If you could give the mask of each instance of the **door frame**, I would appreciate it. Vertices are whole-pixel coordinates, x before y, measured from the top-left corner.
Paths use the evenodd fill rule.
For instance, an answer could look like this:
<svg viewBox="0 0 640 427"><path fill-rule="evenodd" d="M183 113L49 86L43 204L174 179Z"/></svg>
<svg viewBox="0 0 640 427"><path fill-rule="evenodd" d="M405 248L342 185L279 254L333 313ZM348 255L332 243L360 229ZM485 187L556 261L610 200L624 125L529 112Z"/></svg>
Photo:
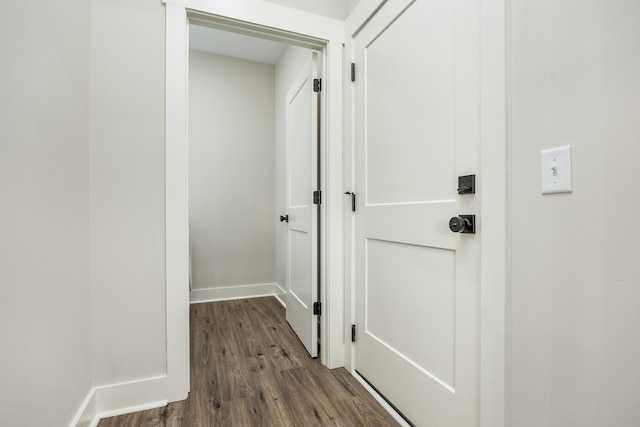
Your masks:
<svg viewBox="0 0 640 427"><path fill-rule="evenodd" d="M320 158L322 167L320 189L323 193L321 209L321 232L320 236L321 280L319 284L325 313L322 317L321 340L323 344L320 355L322 362L330 368L344 366L345 345L343 335L344 315L343 286L342 149L343 82L342 84L344 23L328 18L317 16L263 1L225 2L218 4L196 0L163 0L166 11L166 89L165 134L166 312L167 365L166 386L169 402L187 398L190 387L189 345L188 224L187 114L188 84L188 24L190 19L217 27L322 51L321 73L324 79L321 95L321 143Z"/></svg>
<svg viewBox="0 0 640 427"><path fill-rule="evenodd" d="M510 407L509 394L510 374L508 362L509 358L509 251L510 232L509 167L509 53L509 0L482 0L480 8L480 49L481 53L479 74L481 99L480 169L478 173L479 195L482 199L479 215L480 257L480 346L479 427L504 427L510 425ZM345 202L343 208L345 219L345 317L351 321L346 322L343 333L349 337L351 333L351 325L356 323L354 266L355 262L354 234L355 230L355 216L351 214L350 203ZM345 143L343 151L345 191L351 191L355 186L355 85L347 81L345 89ZM355 62L355 37L368 19L359 22L347 20L345 52L347 63ZM346 349L345 365L360 382L389 410L393 410L355 371L355 360L353 346L350 342ZM366 1L370 13L367 18L383 6L386 0ZM345 69L345 75L349 75L351 70ZM356 79L358 70L356 63Z"/></svg>

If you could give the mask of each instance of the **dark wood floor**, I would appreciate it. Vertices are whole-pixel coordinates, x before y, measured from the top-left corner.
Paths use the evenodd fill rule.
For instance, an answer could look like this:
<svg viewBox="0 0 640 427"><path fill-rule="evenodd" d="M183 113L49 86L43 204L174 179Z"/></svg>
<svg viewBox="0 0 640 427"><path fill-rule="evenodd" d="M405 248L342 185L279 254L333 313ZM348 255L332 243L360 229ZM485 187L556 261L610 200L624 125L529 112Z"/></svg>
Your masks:
<svg viewBox="0 0 640 427"><path fill-rule="evenodd" d="M312 360L285 320L285 311L274 297L196 304L191 306L191 391L187 400L172 403L165 407L101 420L98 427L185 426L242 426L398 426L396 422L345 369L329 370L317 360Z"/></svg>

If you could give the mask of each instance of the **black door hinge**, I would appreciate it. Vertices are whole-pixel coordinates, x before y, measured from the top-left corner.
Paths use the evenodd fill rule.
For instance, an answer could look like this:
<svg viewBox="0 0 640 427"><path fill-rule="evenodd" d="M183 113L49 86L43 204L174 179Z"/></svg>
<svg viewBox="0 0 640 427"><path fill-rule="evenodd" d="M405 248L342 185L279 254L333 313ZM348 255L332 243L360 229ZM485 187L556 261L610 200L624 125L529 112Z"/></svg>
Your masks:
<svg viewBox="0 0 640 427"><path fill-rule="evenodd" d="M313 204L320 205L321 203L321 191L314 191L313 194Z"/></svg>
<svg viewBox="0 0 640 427"><path fill-rule="evenodd" d="M314 79L313 82L313 91L316 92L320 92L321 90L321 79Z"/></svg>
<svg viewBox="0 0 640 427"><path fill-rule="evenodd" d="M351 326L351 341L354 342L356 341L356 326L357 325L353 324Z"/></svg>
<svg viewBox="0 0 640 427"><path fill-rule="evenodd" d="M313 307L313 314L316 315L321 315L321 302L314 302Z"/></svg>
<svg viewBox="0 0 640 427"><path fill-rule="evenodd" d="M351 63L351 81L354 82L355 82L356 78L356 65L355 63Z"/></svg>

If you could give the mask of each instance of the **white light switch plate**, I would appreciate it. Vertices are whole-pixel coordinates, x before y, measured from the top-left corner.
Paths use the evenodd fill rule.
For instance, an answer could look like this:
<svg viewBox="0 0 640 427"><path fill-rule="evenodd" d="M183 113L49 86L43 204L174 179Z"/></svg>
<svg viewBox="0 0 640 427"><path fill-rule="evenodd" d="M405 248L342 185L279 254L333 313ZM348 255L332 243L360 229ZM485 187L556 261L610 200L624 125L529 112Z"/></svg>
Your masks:
<svg viewBox="0 0 640 427"><path fill-rule="evenodd" d="M545 194L553 193L572 192L571 150L571 146L565 146L541 151L541 171L542 193Z"/></svg>

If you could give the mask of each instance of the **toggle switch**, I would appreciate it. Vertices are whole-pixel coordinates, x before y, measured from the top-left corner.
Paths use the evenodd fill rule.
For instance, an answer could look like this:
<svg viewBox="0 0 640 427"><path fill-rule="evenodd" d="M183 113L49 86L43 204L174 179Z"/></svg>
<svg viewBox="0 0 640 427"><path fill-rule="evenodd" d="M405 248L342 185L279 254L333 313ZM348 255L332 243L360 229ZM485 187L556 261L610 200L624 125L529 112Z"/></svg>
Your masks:
<svg viewBox="0 0 640 427"><path fill-rule="evenodd" d="M571 146L565 146L541 151L541 174L542 194L572 192Z"/></svg>

